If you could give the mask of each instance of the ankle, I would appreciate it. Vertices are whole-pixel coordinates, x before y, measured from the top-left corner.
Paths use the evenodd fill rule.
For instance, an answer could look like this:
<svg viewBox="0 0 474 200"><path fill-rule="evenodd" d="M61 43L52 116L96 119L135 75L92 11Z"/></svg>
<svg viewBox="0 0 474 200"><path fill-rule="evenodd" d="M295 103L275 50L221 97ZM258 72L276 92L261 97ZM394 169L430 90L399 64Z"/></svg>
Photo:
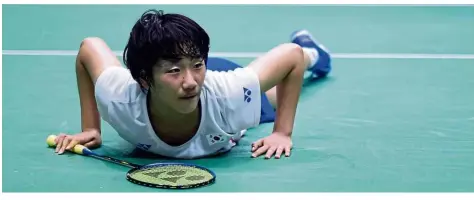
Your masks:
<svg viewBox="0 0 474 200"><path fill-rule="evenodd" d="M302 47L303 51L305 55L305 63L307 63L307 68L310 68L316 64L319 58L319 54L317 50L318 49L307 47Z"/></svg>

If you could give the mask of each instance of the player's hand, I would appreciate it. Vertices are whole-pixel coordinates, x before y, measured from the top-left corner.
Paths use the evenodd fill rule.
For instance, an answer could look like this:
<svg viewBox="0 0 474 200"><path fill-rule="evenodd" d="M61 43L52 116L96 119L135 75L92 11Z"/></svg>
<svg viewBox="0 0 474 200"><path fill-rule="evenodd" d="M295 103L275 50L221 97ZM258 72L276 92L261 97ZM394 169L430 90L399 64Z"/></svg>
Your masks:
<svg viewBox="0 0 474 200"><path fill-rule="evenodd" d="M99 132L94 130L90 130L92 131L87 131L83 132L73 135L69 135L62 133L57 136L55 140L56 146L55 152L59 154L63 154L66 150L72 150L75 145L80 144L85 146L88 148L95 148L100 146L102 142L101 140L101 136Z"/></svg>
<svg viewBox="0 0 474 200"><path fill-rule="evenodd" d="M252 157L254 158L264 154L265 152L265 158L268 159L272 157L274 154L276 159L279 159L282 154L284 153L286 157L290 156L290 152L292 147L292 143L291 136L282 133L274 132L274 133L253 143L252 144Z"/></svg>

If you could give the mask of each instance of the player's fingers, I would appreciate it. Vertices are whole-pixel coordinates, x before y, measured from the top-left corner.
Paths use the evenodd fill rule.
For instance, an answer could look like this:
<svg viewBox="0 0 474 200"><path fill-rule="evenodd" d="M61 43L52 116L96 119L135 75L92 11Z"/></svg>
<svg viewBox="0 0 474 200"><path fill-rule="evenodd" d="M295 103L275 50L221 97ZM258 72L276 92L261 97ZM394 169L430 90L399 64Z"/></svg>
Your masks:
<svg viewBox="0 0 474 200"><path fill-rule="evenodd" d="M253 143L252 144L252 149L251 151L253 152L260 147L263 146L263 139L261 139Z"/></svg>
<svg viewBox="0 0 474 200"><path fill-rule="evenodd" d="M61 145L61 147L58 153L59 154L65 153L64 152L66 148L70 142L71 141L71 137L65 137L62 142Z"/></svg>
<svg viewBox="0 0 474 200"><path fill-rule="evenodd" d="M276 159L279 159L284 150L284 147L283 146L279 146L276 151L275 156Z"/></svg>
<svg viewBox="0 0 474 200"><path fill-rule="evenodd" d="M67 135L63 133L61 133L58 135L57 136L55 139L55 144L58 144L59 140L60 139L65 137Z"/></svg>
<svg viewBox="0 0 474 200"><path fill-rule="evenodd" d="M265 145L257 149L256 150L252 155L253 158L254 156L254 158L259 156L261 155L268 150L269 146L267 145Z"/></svg>
<svg viewBox="0 0 474 200"><path fill-rule="evenodd" d="M78 140L72 139L69 143L65 149L68 150L70 150L74 148L74 146L78 144L80 142Z"/></svg>
<svg viewBox="0 0 474 200"><path fill-rule="evenodd" d="M267 159L271 158L273 154L274 154L277 149L277 147L273 146L269 148L265 156L266 160Z"/></svg>
<svg viewBox="0 0 474 200"><path fill-rule="evenodd" d="M60 136L59 134L57 138L56 136L55 143L56 145L55 152L58 153L62 145L62 143L63 141L66 136L65 134L60 134Z"/></svg>
<svg viewBox="0 0 474 200"><path fill-rule="evenodd" d="M84 144L85 147L90 148L94 148L99 146L100 141L98 139L94 139Z"/></svg>
<svg viewBox="0 0 474 200"><path fill-rule="evenodd" d="M285 149L285 156L288 157L290 156L291 147L290 146L286 146Z"/></svg>
<svg viewBox="0 0 474 200"><path fill-rule="evenodd" d="M260 139L258 140L253 143L252 142L252 147L255 148L255 149L260 147L263 146L263 139Z"/></svg>

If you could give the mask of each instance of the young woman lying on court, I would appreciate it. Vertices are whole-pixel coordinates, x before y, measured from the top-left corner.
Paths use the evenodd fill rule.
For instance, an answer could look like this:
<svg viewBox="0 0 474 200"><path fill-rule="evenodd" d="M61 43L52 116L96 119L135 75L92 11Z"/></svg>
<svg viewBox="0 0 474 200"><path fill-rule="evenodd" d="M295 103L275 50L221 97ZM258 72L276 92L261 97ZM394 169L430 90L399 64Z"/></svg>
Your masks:
<svg viewBox="0 0 474 200"><path fill-rule="evenodd" d="M164 14L160 11L150 10L144 13L134 26L124 52L123 60L127 68L123 67L104 41L98 38L87 38L82 41L76 61L76 70L81 110L82 132L70 135L62 133L56 139L56 152L60 154L78 144L93 148L101 146L101 135L100 118L109 123L123 139L143 150L168 157L187 159L209 156L229 151L242 136L247 129L266 122L274 122L273 132L267 136L252 143L252 157L263 155L267 158L278 158L282 155L289 156L292 145L292 133L295 115L305 70L310 70L314 76L322 77L327 75L331 68L329 55L322 45L318 44L307 31L301 30L292 34L292 42L279 45L245 67L241 67L225 59L208 58L210 41L207 33L194 21L182 15L176 14Z"/></svg>

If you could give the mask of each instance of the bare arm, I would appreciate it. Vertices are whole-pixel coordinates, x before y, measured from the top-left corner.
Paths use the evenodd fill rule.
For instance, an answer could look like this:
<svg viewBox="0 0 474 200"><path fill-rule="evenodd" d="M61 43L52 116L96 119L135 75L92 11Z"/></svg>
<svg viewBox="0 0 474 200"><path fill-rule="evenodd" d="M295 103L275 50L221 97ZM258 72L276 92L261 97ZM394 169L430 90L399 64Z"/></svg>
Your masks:
<svg viewBox="0 0 474 200"><path fill-rule="evenodd" d="M265 55L252 63L249 66L257 71L260 82L261 91L267 91L276 85L277 96L276 117L274 131L287 134L291 134L298 101L301 89L305 69L309 62L300 47L294 44L284 44L274 48Z"/></svg>
<svg viewBox="0 0 474 200"><path fill-rule="evenodd" d="M275 47L266 54L249 65L249 67L253 68L258 74L262 91L266 91L276 86L276 97L277 101L276 112L276 116L273 133L289 138L292 133L296 111L303 80L304 72L309 63L309 59L298 45L294 44L282 44L282 45ZM271 156L276 150L277 154L277 158L279 152L286 151L289 156L289 153L291 145L291 140L289 145L278 145L286 142L277 141L276 144L272 144L273 140L282 139L277 137L272 137L272 140L268 141L268 145L265 145L264 139L257 141L252 149L253 151L258 150L252 155L257 156L268 150L267 157Z"/></svg>
<svg viewBox="0 0 474 200"><path fill-rule="evenodd" d="M100 115L97 106L95 96L94 86L97 79L105 68L109 66L120 66L121 64L113 53L103 40L96 38L86 38L81 44L76 60L76 72L78 91L80 100L82 132L74 135L61 134L56 139L56 152L61 153L73 147L77 144L82 144L90 148L94 148L101 145L101 139L100 135L101 131L100 120Z"/></svg>
<svg viewBox="0 0 474 200"><path fill-rule="evenodd" d="M105 67L114 66L120 66L121 64L113 53L103 40L96 38L87 38L82 43L76 62L76 71L78 87L80 99L82 126L82 131L87 131L92 130L100 132L100 116L97 107L95 96L94 87L95 83Z"/></svg>

